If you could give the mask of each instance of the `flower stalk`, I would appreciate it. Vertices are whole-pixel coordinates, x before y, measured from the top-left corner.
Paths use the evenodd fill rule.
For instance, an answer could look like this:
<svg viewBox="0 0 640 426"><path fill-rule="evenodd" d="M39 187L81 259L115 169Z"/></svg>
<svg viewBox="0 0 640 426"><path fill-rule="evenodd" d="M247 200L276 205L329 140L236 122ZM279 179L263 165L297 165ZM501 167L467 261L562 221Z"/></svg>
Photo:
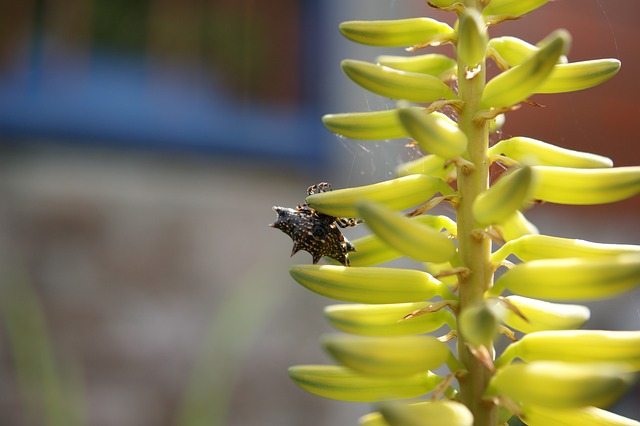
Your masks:
<svg viewBox="0 0 640 426"><path fill-rule="evenodd" d="M489 188L489 163L487 159L488 141L488 125L486 120L473 120L482 108L481 103L485 83L486 67L483 51L481 62L471 64L476 71L471 71L460 55L458 59L458 94L464 105L458 116L458 128L467 136L469 161L473 163L475 170L467 174L458 172L458 190L460 194L460 202L457 209L458 239L458 250L461 263L472 272L459 278L459 302L461 311L482 303L484 292L491 287L493 274L491 263L491 240L475 232L478 227L472 211L475 199ZM477 425L497 425L497 407L493 404L482 399L492 374L482 360L473 355L464 335L459 335L457 345L459 357L467 372L459 379L460 391L460 400L471 412ZM479 0L467 3L467 8L471 11L480 11ZM486 38L486 28L476 28L484 33L480 37ZM464 46L458 46L459 51Z"/></svg>

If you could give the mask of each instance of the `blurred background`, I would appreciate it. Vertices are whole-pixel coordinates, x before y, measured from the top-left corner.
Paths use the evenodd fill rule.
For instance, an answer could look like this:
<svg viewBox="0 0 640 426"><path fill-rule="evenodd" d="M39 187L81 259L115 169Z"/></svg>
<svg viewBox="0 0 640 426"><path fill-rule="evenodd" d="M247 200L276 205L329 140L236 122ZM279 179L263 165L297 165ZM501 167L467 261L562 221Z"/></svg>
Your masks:
<svg viewBox="0 0 640 426"><path fill-rule="evenodd" d="M304 251L290 260L291 240L266 225L276 220L271 205L294 206L303 201L307 185L328 180L337 188L386 180L400 162L420 155L402 141L360 142L335 137L322 127L320 119L324 113L386 109L395 103L364 92L340 73L339 60L348 57L372 61L380 53L401 53L398 49L365 48L341 39L336 26L343 20L431 16L453 24L453 17L428 8L423 1L359 0L282 0L274 3L245 0L0 0L0 351L0 425L293 425L356 424L357 417L373 409L368 405L323 400L303 392L290 382L285 371L289 365L329 362L317 342L320 333L331 331L322 318L322 307L333 302L307 292L288 277L287 265L311 261ZM639 3L620 0L566 0L552 2L523 19L492 28L492 35L515 35L535 43L560 26L573 34L570 61L616 56L624 63L617 77L599 87L578 93L533 98L546 108L525 107L508 117L502 136L526 135L565 147L608 155L619 166L640 164L637 118L640 107ZM633 200L593 207L535 206L528 215L544 233L594 241L640 244L640 196ZM640 329L640 290L621 298L593 304L589 328ZM640 419L637 391L613 409L632 418ZM367 231L361 227L345 232L352 239ZM451 53L446 45L432 51Z"/></svg>

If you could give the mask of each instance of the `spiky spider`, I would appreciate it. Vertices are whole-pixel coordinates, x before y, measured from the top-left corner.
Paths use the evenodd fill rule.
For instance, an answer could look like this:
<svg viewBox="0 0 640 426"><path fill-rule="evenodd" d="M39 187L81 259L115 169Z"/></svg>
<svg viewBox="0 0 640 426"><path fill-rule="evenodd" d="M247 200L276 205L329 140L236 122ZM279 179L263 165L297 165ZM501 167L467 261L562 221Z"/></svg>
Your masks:
<svg viewBox="0 0 640 426"><path fill-rule="evenodd" d="M352 243L346 239L338 228L353 227L360 223L358 219L348 218L338 218L318 212L305 202L294 209L284 207L274 206L273 210L277 212L278 217L275 223L268 225L280 230L292 238L294 243L291 256L301 250L309 252L312 256L312 260L315 265L323 256L331 257L344 265L349 266L348 253L356 250ZM308 187L307 195L331 191L331 184L323 182Z"/></svg>

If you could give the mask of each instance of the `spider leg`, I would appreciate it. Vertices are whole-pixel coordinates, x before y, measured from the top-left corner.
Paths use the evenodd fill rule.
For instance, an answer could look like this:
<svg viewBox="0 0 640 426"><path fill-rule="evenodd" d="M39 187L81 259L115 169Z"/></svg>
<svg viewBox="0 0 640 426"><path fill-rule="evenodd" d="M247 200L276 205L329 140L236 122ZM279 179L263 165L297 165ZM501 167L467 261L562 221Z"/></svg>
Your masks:
<svg viewBox="0 0 640 426"><path fill-rule="evenodd" d="M354 227L358 225L359 224L364 223L364 219L348 218L335 218L335 223L342 228L350 227Z"/></svg>
<svg viewBox="0 0 640 426"><path fill-rule="evenodd" d="M331 184L327 182L320 182L320 183L313 185L309 186L307 189L307 195L312 195L318 193L326 192L331 190Z"/></svg>

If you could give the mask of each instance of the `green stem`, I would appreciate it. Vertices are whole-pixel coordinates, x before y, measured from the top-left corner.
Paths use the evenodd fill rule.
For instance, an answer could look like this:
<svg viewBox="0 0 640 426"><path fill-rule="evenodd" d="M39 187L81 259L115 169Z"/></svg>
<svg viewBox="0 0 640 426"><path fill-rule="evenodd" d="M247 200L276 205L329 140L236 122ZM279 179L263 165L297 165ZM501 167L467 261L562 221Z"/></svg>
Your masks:
<svg viewBox="0 0 640 426"><path fill-rule="evenodd" d="M473 231L477 228L472 213L473 200L489 187L488 129L487 123L477 123L472 120L481 107L480 103L485 83L485 63L481 63L481 71L468 81L465 77L465 65L458 61L458 72L459 95L465 105L459 115L459 128L467 135L469 160L474 164L476 170L465 176L458 168L458 188L461 198L457 211L459 257L461 261L471 272L468 276L461 277L459 287L460 311L482 302L484 292L490 287L492 280L491 255L491 242L489 238L478 238ZM459 335L458 344L459 358L468 372L460 379L460 400L472 411L475 426L494 426L498 424L498 409L492 404L484 401L482 397L492 374L481 362L471 354L463 337ZM469 0L465 6L480 9L479 0Z"/></svg>

